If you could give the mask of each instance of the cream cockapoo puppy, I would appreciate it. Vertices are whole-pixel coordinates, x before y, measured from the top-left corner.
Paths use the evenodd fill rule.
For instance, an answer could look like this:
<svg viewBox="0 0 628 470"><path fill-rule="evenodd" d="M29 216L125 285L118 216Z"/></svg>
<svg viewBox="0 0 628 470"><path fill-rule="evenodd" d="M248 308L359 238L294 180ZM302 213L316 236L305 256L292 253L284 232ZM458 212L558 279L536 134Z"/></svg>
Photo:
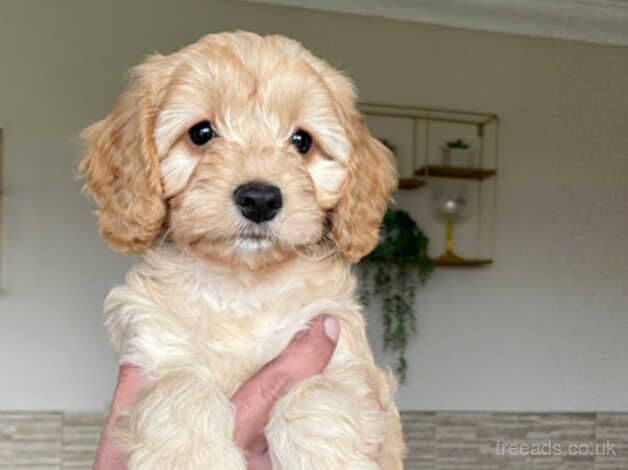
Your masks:
<svg viewBox="0 0 628 470"><path fill-rule="evenodd" d="M129 455L129 470L179 469L246 469L245 458L233 442L234 411L229 399L240 385L286 346L293 336L319 314L335 315L342 329L334 356L323 374L300 383L275 405L266 433L274 470L401 469L403 446L399 416L393 401L394 380L375 366L367 340L363 316L354 295L355 283L350 266L374 248L378 237L378 227L396 178L389 151L370 135L356 107L354 88L346 77L291 39L240 32L210 35L172 55L154 55L133 70L131 82L107 117L83 131L87 151L79 170L97 204L101 234L116 251L141 254L141 260L129 273L125 285L114 289L106 300L107 325L121 362L142 366L149 380L138 401L119 425L119 436Z"/></svg>

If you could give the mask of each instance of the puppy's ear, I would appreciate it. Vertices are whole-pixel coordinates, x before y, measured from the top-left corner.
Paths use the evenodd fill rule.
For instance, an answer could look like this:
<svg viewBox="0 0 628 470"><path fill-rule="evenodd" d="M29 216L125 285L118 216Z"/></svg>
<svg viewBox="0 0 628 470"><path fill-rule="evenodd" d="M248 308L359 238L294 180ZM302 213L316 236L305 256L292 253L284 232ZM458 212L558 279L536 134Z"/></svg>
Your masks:
<svg viewBox="0 0 628 470"><path fill-rule="evenodd" d="M334 107L350 142L350 148L347 164L347 177L344 182L340 199L331 214L331 236L340 248L345 259L352 263L356 263L376 247L379 236L379 227L391 195L397 186L397 175L392 152L380 142L371 136L361 114L356 108L356 94L352 82L344 75L319 58L313 56L294 41L286 41L292 48L298 50L301 55L318 73L329 90L334 102Z"/></svg>
<svg viewBox="0 0 628 470"><path fill-rule="evenodd" d="M86 179L85 189L91 193L98 206L99 224L101 234L114 249L126 253L136 253L145 250L160 232L166 212L154 136L154 129L158 101L165 88L164 71L158 55L132 71L132 78L126 90L119 98L110 114L104 119L84 130L81 136L86 146L86 154L79 167L79 175Z"/></svg>
<svg viewBox="0 0 628 470"><path fill-rule="evenodd" d="M362 118L351 103L351 110L343 113L347 132L350 137L352 148L347 165L348 174L341 197L332 216L332 235L342 250L344 256L350 263L356 263L374 249L378 241L379 227L390 197L397 185L397 176L392 153L380 142L371 136Z"/></svg>

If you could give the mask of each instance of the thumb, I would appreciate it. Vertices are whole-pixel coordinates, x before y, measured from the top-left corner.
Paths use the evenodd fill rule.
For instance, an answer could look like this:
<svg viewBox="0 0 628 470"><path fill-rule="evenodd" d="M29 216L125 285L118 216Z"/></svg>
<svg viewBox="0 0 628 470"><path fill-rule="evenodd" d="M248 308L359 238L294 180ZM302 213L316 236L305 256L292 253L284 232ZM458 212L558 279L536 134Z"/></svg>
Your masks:
<svg viewBox="0 0 628 470"><path fill-rule="evenodd" d="M313 320L309 329L299 332L282 353L266 365L234 394L232 401L236 409L234 442L248 454L264 452L263 433L275 402L285 394L291 386L298 382L322 372L329 362L333 354L339 334L339 325L336 319L330 316L321 316Z"/></svg>

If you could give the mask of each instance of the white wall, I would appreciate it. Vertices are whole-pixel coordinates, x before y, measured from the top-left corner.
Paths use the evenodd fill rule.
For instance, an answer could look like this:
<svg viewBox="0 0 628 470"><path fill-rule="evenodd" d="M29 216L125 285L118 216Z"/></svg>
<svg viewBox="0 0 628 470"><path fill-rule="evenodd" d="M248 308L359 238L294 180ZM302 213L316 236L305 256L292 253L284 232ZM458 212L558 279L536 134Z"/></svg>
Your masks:
<svg viewBox="0 0 628 470"><path fill-rule="evenodd" d="M212 0L64 1L4 0L0 6L0 122L5 126L5 239L6 292L0 302L0 409L101 409L109 399L115 376L115 363L101 324L101 303L107 291L121 279L130 261L113 253L98 239L95 221L72 176L79 153L73 140L82 127L106 114L123 83L123 71L153 50L169 52L210 31L243 29L292 35L355 77L364 100L492 111L502 116L499 216L495 266L479 271L437 271L418 299L420 331L412 346L408 384L399 391L400 406L410 409L554 410L628 410L628 254L628 184L628 49L459 30L367 18ZM403 197L400 205L411 206L413 196ZM375 319L372 337L379 338Z"/></svg>

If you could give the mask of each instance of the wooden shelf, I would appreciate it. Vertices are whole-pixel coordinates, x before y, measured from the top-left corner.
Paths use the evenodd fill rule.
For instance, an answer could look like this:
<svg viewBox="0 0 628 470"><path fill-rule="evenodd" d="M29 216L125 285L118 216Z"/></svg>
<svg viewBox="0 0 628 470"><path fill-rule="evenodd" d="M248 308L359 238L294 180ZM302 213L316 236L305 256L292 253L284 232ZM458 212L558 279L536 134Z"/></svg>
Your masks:
<svg viewBox="0 0 628 470"><path fill-rule="evenodd" d="M436 266L447 267L456 267L465 268L478 267L488 265L494 261L491 259L466 259L447 261L440 260L436 259L432 259L432 263Z"/></svg>
<svg viewBox="0 0 628 470"><path fill-rule="evenodd" d="M398 189L403 190L413 190L423 186L427 183L423 180L415 178L400 178L398 184Z"/></svg>
<svg viewBox="0 0 628 470"><path fill-rule="evenodd" d="M426 165L416 170L415 174L419 176L428 176L448 178L482 180L495 175L496 171L491 169L477 168L459 167L439 165Z"/></svg>

